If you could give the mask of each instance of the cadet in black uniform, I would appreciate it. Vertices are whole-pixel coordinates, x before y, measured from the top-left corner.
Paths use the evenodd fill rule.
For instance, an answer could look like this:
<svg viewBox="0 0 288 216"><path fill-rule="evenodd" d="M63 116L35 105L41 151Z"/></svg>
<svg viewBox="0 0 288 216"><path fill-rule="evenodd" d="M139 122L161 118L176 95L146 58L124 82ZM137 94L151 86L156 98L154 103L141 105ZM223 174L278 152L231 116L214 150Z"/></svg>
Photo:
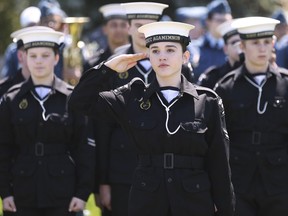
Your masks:
<svg viewBox="0 0 288 216"><path fill-rule="evenodd" d="M87 122L83 117L68 111L67 106L68 97L72 91L71 87L54 75L54 66L59 59L58 50L58 40L64 34L53 30L40 30L36 28L18 36L23 41L27 57L27 64L32 76L25 82L14 86L2 97L0 107L0 195L3 200L4 215L9 214L20 216L55 216L74 215L85 207L85 202L92 191L93 183L93 166L95 141L87 136Z"/></svg>
<svg viewBox="0 0 288 216"><path fill-rule="evenodd" d="M226 62L222 65L217 67L216 65L212 66L205 71L205 72L201 74L196 84L213 89L216 83L223 77L228 73L237 68L241 66L244 60L244 55L241 49L240 48L240 37L236 29L232 26L233 20L229 20L221 24L217 29L220 34L221 34L225 44L224 45L223 49L225 54L226 54Z"/></svg>
<svg viewBox="0 0 288 216"><path fill-rule="evenodd" d="M189 216L193 215L210 216L214 215L233 216L233 191L231 186L228 159L228 139L225 127L224 112L220 98L211 90L193 85L181 74L182 64L189 60L189 52L185 49L189 42L188 35L193 26L186 24L174 22L155 22L140 27L138 31L145 34L146 42L149 49L149 55L152 66L156 74L156 78L150 85L146 85L141 79L135 79L123 86L111 91L99 93L101 89L100 83L105 83L113 73L125 71L136 64L138 60L145 58L146 54L121 55L86 72L72 93L69 104L71 109L80 111L104 120L114 117L121 125L129 135L137 149L138 157L138 166L134 174L129 201L129 216L163 216L174 215Z"/></svg>
<svg viewBox="0 0 288 216"><path fill-rule="evenodd" d="M232 182L234 186L236 195L236 216L284 216L288 215L288 180L287 148L288 128L288 111L287 107L288 99L288 72L284 69L270 64L269 60L272 54L274 44L273 39L274 27L279 21L270 18L260 17L249 17L241 19L235 23L242 40L242 46L245 56L245 61L243 66L228 74L216 85L216 91L223 100L224 107L227 115L226 118L228 133L230 138L230 160L232 175Z"/></svg>
<svg viewBox="0 0 288 216"><path fill-rule="evenodd" d="M100 161L100 199L104 207L111 209L112 207L113 216L126 216L128 213L128 197L132 180L133 174L137 164L136 150L127 136L119 124L116 122L102 122L99 126L97 130L99 134L97 143L100 149L99 153ZM138 27L148 23L155 22L160 19L163 10L168 5L148 2L135 3L127 3L122 5L127 15L130 24L129 31L131 38L131 45L128 49L126 45L118 52L131 54L145 52L149 49L146 46L144 35L138 32ZM145 84L151 83L152 80L155 79L155 74L152 69L151 64L148 58L138 62L136 66L121 74L114 74L108 83L106 83L105 89L108 90L114 89L127 83L136 77L141 78ZM183 73L192 81L192 72L186 67Z"/></svg>

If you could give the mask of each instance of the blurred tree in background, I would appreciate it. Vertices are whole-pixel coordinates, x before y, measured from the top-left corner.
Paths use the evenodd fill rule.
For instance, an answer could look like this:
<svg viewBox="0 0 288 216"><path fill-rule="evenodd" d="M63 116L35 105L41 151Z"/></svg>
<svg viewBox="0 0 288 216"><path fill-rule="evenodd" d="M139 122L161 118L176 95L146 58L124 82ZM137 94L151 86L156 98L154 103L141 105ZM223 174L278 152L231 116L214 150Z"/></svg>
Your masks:
<svg viewBox="0 0 288 216"><path fill-rule="evenodd" d="M0 23L0 27L1 31L0 36L0 56L3 54L7 46L11 42L10 33L20 28L19 19L19 15L23 9L29 6L37 6L39 0L0 0L0 12L1 16ZM118 0L58 0L64 11L70 16L86 16L91 18L90 23L86 24L83 33L85 35L92 31L101 23L101 16L98 11L99 6L110 3L135 2L135 0L128 0L124 1ZM259 1L245 0L228 0L231 6L233 15L235 17L239 17L255 15L268 16L272 13L275 8L281 6L287 8L288 2L287 0L263 0ZM174 18L174 11L177 7L188 6L196 6L208 4L211 0L154 0L153 2L167 3L170 7L164 12ZM153 0L145 0L148 1L153 1Z"/></svg>

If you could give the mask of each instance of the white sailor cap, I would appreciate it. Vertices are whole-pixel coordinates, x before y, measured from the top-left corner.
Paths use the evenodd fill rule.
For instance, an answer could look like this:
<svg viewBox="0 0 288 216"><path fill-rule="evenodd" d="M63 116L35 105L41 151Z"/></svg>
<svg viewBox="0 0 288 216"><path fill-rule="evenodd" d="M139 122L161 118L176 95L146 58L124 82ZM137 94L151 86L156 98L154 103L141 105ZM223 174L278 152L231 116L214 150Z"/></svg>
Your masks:
<svg viewBox="0 0 288 216"><path fill-rule="evenodd" d="M139 28L138 29L139 32L144 33L146 42L146 46L148 47L153 43L161 42L165 41L178 42L186 46L188 45L190 41L189 34L190 30L195 28L193 27L195 26L179 22L166 22L162 21L164 22L157 22L151 23L144 25Z"/></svg>
<svg viewBox="0 0 288 216"><path fill-rule="evenodd" d="M58 48L60 44L61 38L65 35L61 32L60 32L53 30L43 29L39 29L35 28L35 29L28 31L18 35L19 38L23 40L25 50L26 49L27 49L35 47L45 47Z"/></svg>
<svg viewBox="0 0 288 216"><path fill-rule="evenodd" d="M271 37L274 35L274 31L275 27L280 21L271 18L265 17L244 17L246 18L242 18L235 20L232 24L233 27L237 28L238 31L240 36L242 40L254 39Z"/></svg>
<svg viewBox="0 0 288 216"><path fill-rule="evenodd" d="M10 36L13 40L13 42L17 43L17 49L18 49L24 46L22 39L18 36L26 32L36 30L43 30L52 31L54 30L50 28L45 26L34 26L32 27L28 27L20 29L11 33Z"/></svg>
<svg viewBox="0 0 288 216"><path fill-rule="evenodd" d="M29 26L38 24L40 22L41 12L39 8L32 6L23 10L20 15L20 24L22 28L27 27Z"/></svg>
<svg viewBox="0 0 288 216"><path fill-rule="evenodd" d="M238 34L238 33L237 29L233 26L232 25L233 22L237 20L236 19L234 20L229 20L223 23L217 27L217 31L220 33L224 40L225 41L226 41L231 37Z"/></svg>
<svg viewBox="0 0 288 216"><path fill-rule="evenodd" d="M160 20L161 17L164 9L168 7L168 6L169 5L165 4L150 2L133 2L129 3L122 3L121 6L124 7L128 19L145 19L156 20L156 21Z"/></svg>
<svg viewBox="0 0 288 216"><path fill-rule="evenodd" d="M108 4L103 6L99 8L99 11L102 13L105 20L116 19L127 19L126 13L124 9L121 5L122 4L118 4L114 3L116 4Z"/></svg>
<svg viewBox="0 0 288 216"><path fill-rule="evenodd" d="M55 31L52 28L44 26L33 26L31 27L26 27L15 31L10 34L10 37L17 40L20 39L19 36L20 35L23 33L33 30L40 30Z"/></svg>

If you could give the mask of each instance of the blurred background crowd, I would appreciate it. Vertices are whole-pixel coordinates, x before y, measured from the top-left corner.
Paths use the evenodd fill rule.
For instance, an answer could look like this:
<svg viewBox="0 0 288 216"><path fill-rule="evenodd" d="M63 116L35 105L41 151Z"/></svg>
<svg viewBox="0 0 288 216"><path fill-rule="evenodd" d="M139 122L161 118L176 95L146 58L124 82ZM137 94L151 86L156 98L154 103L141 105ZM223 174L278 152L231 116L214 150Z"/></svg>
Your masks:
<svg viewBox="0 0 288 216"><path fill-rule="evenodd" d="M81 37L85 43L91 43L96 36L97 39L97 30L103 20L102 16L98 9L101 5L112 3L122 3L122 1L116 0L75 0L71 1L67 0L60 0L59 2L61 7L67 16L80 17L89 17L91 20L84 25ZM39 4L39 0L8 0L10 1L0 0L0 11L1 15L0 24L1 31L0 38L0 70L3 66L3 56L7 47L11 42L10 34L21 27L19 20L19 14L26 8L30 6L36 6ZM266 16L270 16L277 8L281 7L288 10L288 3L284 0L263 0L259 1L243 0L238 1L228 1L232 9L232 13L234 18L253 15ZM181 7L206 6L211 0L159 0L156 2L168 4L170 6L163 12L175 21L177 15L176 10ZM101 38L97 42L102 46L103 46ZM137 2L132 0L127 0L124 2Z"/></svg>

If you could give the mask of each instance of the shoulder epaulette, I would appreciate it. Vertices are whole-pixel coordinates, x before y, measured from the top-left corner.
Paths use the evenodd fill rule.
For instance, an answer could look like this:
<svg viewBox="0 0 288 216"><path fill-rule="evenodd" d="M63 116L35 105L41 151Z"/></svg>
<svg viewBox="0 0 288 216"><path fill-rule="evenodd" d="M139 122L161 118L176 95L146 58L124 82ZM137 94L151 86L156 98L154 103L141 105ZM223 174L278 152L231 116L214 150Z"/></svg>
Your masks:
<svg viewBox="0 0 288 216"><path fill-rule="evenodd" d="M201 74L209 74L214 71L220 69L215 65L209 67Z"/></svg>
<svg viewBox="0 0 288 216"><path fill-rule="evenodd" d="M215 73L218 69L218 67L216 66L210 66L210 67L206 69L203 73L201 73L198 79L197 85L198 84L202 85L200 84L209 77L212 72L212 74Z"/></svg>
<svg viewBox="0 0 288 216"><path fill-rule="evenodd" d="M0 85L1 85L9 80L10 77L5 77L0 80Z"/></svg>
<svg viewBox="0 0 288 216"><path fill-rule="evenodd" d="M195 85L196 92L197 91L202 91L206 93L208 92L209 93L213 95L213 97L218 98L219 97L217 93L211 89L206 87Z"/></svg>
<svg viewBox="0 0 288 216"><path fill-rule="evenodd" d="M22 81L21 83L19 83L15 85L14 85L7 90L6 94L13 92L20 89L23 83Z"/></svg>
<svg viewBox="0 0 288 216"><path fill-rule="evenodd" d="M230 72L223 76L217 83L221 83L224 82L232 77L234 77L236 72L236 70L234 70Z"/></svg>
<svg viewBox="0 0 288 216"><path fill-rule="evenodd" d="M278 67L278 70L281 75L288 76L288 70L286 68Z"/></svg>

